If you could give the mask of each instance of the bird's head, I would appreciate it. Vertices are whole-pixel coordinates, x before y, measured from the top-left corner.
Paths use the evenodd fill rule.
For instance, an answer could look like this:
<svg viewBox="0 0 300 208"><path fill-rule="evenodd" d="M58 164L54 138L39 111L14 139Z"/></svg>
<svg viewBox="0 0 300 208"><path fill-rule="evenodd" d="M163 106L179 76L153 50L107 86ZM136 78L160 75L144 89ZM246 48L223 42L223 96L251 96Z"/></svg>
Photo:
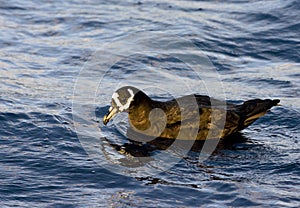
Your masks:
<svg viewBox="0 0 300 208"><path fill-rule="evenodd" d="M107 114L104 116L103 121L104 125L105 125L117 114L121 112L128 112L129 109L136 97L135 96L142 93L143 95L144 93L138 89L134 87L129 86L125 86L118 89L118 90L114 92L112 96L111 105L109 109Z"/></svg>

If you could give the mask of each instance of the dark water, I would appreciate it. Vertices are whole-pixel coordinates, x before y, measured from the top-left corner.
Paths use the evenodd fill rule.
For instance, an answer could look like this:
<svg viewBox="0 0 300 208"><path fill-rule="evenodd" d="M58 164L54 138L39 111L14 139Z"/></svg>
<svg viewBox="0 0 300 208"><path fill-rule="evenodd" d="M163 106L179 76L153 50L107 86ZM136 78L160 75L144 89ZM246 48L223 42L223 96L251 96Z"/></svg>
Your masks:
<svg viewBox="0 0 300 208"><path fill-rule="evenodd" d="M0 6L1 38L0 64L1 70L0 101L0 207L41 207L45 206L94 207L236 207L244 206L253 207L300 207L300 151L299 147L300 123L300 81L300 38L300 5L298 0L288 1L195 1L191 0L179 1L72 1L28 1L2 1ZM281 98L281 106L273 108L271 112L244 131L242 136L234 142L223 142L206 161L199 162L193 152L181 160L173 167L154 175L142 174L136 177L111 171L98 164L106 158L95 159L87 151L80 137L85 132L79 132L73 117L82 119L82 123L89 128L99 128L99 118L92 115L88 119L73 109L75 103L73 95L74 87L84 75L79 73L89 65L94 66L90 59L105 43L114 43L123 38L141 31L158 31L168 35L178 35L195 44L212 62L218 72L223 87L215 85L216 88L222 88L227 100L238 101L253 98ZM105 73L106 79L110 81L106 87L100 86L98 92L99 97L85 100L82 105L92 106L101 116L109 103L109 97L120 81L120 75ZM145 56L141 62L155 66L172 62L173 69L167 69L169 79L180 76L182 64L171 59L162 57L155 59ZM126 59L115 68L121 69L123 79L137 72L137 68L130 68L131 64ZM158 83L166 82L161 76L166 74L166 70L159 70L151 77ZM176 97L184 93L176 83L168 81L166 86L171 86ZM161 99L170 94L161 88L159 93L148 86L149 92ZM142 69L133 83L139 84L144 83L146 74ZM86 74L87 90L94 79L93 74ZM105 134L117 134L115 129L106 127ZM132 43L121 42L120 50L130 47ZM92 72L104 73L105 69L95 66ZM186 79L190 83L197 83L191 74ZM100 140L100 134L95 130L94 137ZM179 49L184 52L189 52L191 48ZM109 136L110 142L115 139Z"/></svg>

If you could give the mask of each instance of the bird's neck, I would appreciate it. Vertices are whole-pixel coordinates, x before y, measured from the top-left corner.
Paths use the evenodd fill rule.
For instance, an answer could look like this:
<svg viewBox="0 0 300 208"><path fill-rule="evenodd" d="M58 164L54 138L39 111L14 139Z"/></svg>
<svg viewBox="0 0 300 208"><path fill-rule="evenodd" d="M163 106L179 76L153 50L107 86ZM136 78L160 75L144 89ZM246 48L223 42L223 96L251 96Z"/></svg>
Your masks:
<svg viewBox="0 0 300 208"><path fill-rule="evenodd" d="M154 101L153 101L147 96L144 94L137 96L136 95L133 101L130 105L128 113L129 115L129 119L130 125L134 128L138 130L143 131L149 128L151 125L149 118L149 115L152 109L152 105Z"/></svg>

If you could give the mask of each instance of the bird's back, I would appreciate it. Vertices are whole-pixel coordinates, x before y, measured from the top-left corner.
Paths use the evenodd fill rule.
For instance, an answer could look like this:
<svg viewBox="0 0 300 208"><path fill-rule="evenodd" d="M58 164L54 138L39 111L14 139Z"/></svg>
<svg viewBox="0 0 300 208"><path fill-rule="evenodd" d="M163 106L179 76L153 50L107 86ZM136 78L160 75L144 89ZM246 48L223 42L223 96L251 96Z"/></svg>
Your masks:
<svg viewBox="0 0 300 208"><path fill-rule="evenodd" d="M164 102L160 102L156 103L155 107L164 110L167 117L167 121L165 129L162 133L160 137L173 138L177 136L179 131L185 131L188 139L190 135L188 135L189 129L194 128L198 128L197 140L207 139L207 137L223 138L228 136L245 128L262 116L272 107L278 104L280 100L272 100L268 99L264 100L259 99L255 99L247 101L242 104L238 105L232 103L211 98L205 95L190 95ZM196 116L200 117L199 122L195 122L194 117ZM193 100L194 98L197 104L197 108L195 108L195 104Z"/></svg>

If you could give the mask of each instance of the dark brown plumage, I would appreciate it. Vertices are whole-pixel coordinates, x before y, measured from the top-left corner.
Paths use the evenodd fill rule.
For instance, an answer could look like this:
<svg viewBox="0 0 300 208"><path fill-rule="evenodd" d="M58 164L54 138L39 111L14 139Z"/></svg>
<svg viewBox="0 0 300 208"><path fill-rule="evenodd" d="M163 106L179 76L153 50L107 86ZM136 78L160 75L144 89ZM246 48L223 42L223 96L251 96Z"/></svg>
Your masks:
<svg viewBox="0 0 300 208"><path fill-rule="evenodd" d="M130 125L133 130L141 134L152 137L153 139L158 137L162 138L175 139L200 140L216 138L224 138L247 127L260 117L264 115L271 107L275 106L280 102L277 99L273 100L268 99L264 100L256 99L247 101L240 105L237 105L223 101L221 101L202 95L190 95L164 102L156 101L151 99L143 92L136 88L130 86L126 86L119 89L113 94L111 106L107 115L104 116L103 123L107 124L110 119L116 114L123 111L128 112Z"/></svg>

